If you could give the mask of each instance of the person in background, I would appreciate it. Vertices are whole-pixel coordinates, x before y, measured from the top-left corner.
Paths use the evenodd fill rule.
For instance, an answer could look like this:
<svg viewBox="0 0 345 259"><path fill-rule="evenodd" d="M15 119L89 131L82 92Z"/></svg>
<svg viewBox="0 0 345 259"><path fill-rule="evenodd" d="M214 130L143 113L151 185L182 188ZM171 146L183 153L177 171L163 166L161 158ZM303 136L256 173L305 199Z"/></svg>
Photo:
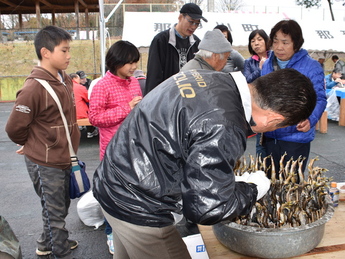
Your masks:
<svg viewBox="0 0 345 259"><path fill-rule="evenodd" d="M233 170L236 163L245 152L247 137L252 131L261 132L296 124L307 119L315 107L316 95L310 80L294 69L280 70L261 77L248 85L240 72L234 72L244 79L237 81L231 74L207 69L195 69L180 72L166 80L149 93L128 116L107 147L105 155L94 175L93 194L100 204L106 217L113 229L115 249L114 258L169 259L180 259L191 258L185 244L175 226L173 213L183 214L186 219L196 224L212 225L225 220L231 220L236 216L249 214L253 206L269 189L271 183L263 171L253 172L249 178L236 180Z"/></svg>
<svg viewBox="0 0 345 259"><path fill-rule="evenodd" d="M261 29L258 29L251 32L249 36L248 47L249 52L252 56L245 60L243 73L248 83L252 82L261 75L262 66L269 56L270 52L269 51L269 40L268 36L265 31ZM263 158L267 156L265 150L262 146L262 142L261 140L262 136L261 132L256 135L256 154L259 156L263 157Z"/></svg>
<svg viewBox="0 0 345 259"><path fill-rule="evenodd" d="M144 92L146 83L146 77L142 70L137 69L134 73L134 75L133 76L138 79L142 92Z"/></svg>
<svg viewBox="0 0 345 259"><path fill-rule="evenodd" d="M63 71L67 69L71 58L70 49L71 35L63 29L55 26L46 26L36 34L34 42L36 53L40 62L40 66L35 66L31 73L25 81L23 88L18 91L15 103L6 125L6 132L12 141L22 146L16 153L24 155L26 166L36 192L40 199L42 210L43 230L37 241L36 254L40 256L53 255L54 258L72 259L71 250L77 248L79 242L70 239L65 220L70 205L69 186L71 167L71 159L64 124L58 106L52 97L47 91L36 79L41 79L47 81L53 89L61 102L63 111L69 126L69 133L73 148L76 153L79 145L80 133L77 122L76 110L73 95L73 86L71 78Z"/></svg>
<svg viewBox="0 0 345 259"><path fill-rule="evenodd" d="M202 11L199 6L193 3L187 3L180 8L180 13L178 18L178 22L174 27L159 33L155 36L150 45L147 66L147 76L144 96L166 79L175 74L190 60L194 57L194 53L198 52L198 47L200 40L194 33L197 28L201 25L201 19L207 22L207 19L202 16Z"/></svg>
<svg viewBox="0 0 345 259"><path fill-rule="evenodd" d="M317 97L316 107L308 118L292 126L264 133L263 141L263 145L266 150L266 154L272 155L277 173L279 170L279 163L282 155L286 154L283 164L292 158L296 160L300 157L305 160L302 169L303 173L306 166L310 151L311 142L315 137L315 126L325 109L327 103L324 84L324 73L320 65L316 60L311 58L306 50L302 48L304 41L300 25L295 20L282 20L273 27L270 33L270 43L273 51L262 67L261 76L266 75L274 71L289 68L293 68L305 75L312 81Z"/></svg>
<svg viewBox="0 0 345 259"><path fill-rule="evenodd" d="M201 41L199 45L199 50L193 59L189 61L186 65L182 67L181 71L185 71L193 69L205 69L209 70L222 71L227 61L230 54L232 48L230 43L225 39L220 30L215 29L215 30L206 32L204 37Z"/></svg>
<svg viewBox="0 0 345 259"><path fill-rule="evenodd" d="M335 63L334 65L334 69L337 68L341 71L342 75L341 79L345 79L345 62L339 59L340 58L336 55L333 55L331 59L333 59L331 60Z"/></svg>
<svg viewBox="0 0 345 259"><path fill-rule="evenodd" d="M80 84L86 87L86 89L89 89L89 85L90 86L92 79L91 81L88 77L87 79L87 76L84 71L77 71L76 73L80 78Z"/></svg>
<svg viewBox="0 0 345 259"><path fill-rule="evenodd" d="M89 118L88 117L89 108L88 105L89 101L88 96L88 91L84 86L80 84L80 77L75 73L71 73L70 76L72 80L73 84L73 89L75 100L77 115L77 119Z"/></svg>
<svg viewBox="0 0 345 259"><path fill-rule="evenodd" d="M324 57L320 57L319 56L318 61L320 64L323 70L324 70L324 66L325 58Z"/></svg>
<svg viewBox="0 0 345 259"><path fill-rule="evenodd" d="M232 48L226 64L222 71L225 72L230 72L239 71L243 72L244 64L245 59L243 57L238 51ZM213 29L218 29L223 33L225 37L230 43L232 46L233 40L233 39L230 31L227 26L223 25L218 25Z"/></svg>
<svg viewBox="0 0 345 259"><path fill-rule="evenodd" d="M249 36L248 49L249 52L252 56L245 60L243 73L248 83L252 82L261 75L261 70L264 63L268 58L270 54L269 49L269 40L268 36L265 31L261 29L258 29L251 32Z"/></svg>
<svg viewBox="0 0 345 259"><path fill-rule="evenodd" d="M90 100L89 111L89 119L91 124L98 127L100 139L100 160L102 160L104 155L105 150L108 144L119 128L122 123L134 108L142 100L142 94L138 80L133 76L134 72L137 68L137 63L140 58L139 50L130 42L120 40L113 44L109 49L106 55L106 63L107 71L104 77L99 80L93 88ZM113 234L110 226L106 223L107 243L109 247L109 253L114 254Z"/></svg>
<svg viewBox="0 0 345 259"><path fill-rule="evenodd" d="M345 80L342 80L341 77L342 76L341 71L339 68L335 68L331 73L325 76L326 85L326 89L332 89L334 87L338 86L343 87L343 85L345 82Z"/></svg>
<svg viewBox="0 0 345 259"><path fill-rule="evenodd" d="M80 77L75 73L71 73L70 76L72 80L73 84L73 89L76 107L77 115L77 120L81 119L88 118L89 108L89 104L88 91L84 86L80 84ZM92 138L98 135L98 131L96 127L92 126L86 126L87 139L88 138Z"/></svg>

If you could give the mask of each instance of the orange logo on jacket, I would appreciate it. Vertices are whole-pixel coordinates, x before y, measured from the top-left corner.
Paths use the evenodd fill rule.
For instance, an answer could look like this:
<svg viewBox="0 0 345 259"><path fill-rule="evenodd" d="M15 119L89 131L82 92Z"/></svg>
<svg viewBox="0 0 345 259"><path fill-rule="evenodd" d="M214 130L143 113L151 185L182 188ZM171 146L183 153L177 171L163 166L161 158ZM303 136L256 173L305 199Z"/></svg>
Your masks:
<svg viewBox="0 0 345 259"><path fill-rule="evenodd" d="M189 79L185 73L184 72L180 72L174 76L174 80L176 81L176 85L177 85L180 91L181 96L185 98L194 98L196 95L195 91L193 88L191 83L183 82ZM207 85L200 74L196 70L192 70L190 71L193 76L199 87L206 87Z"/></svg>

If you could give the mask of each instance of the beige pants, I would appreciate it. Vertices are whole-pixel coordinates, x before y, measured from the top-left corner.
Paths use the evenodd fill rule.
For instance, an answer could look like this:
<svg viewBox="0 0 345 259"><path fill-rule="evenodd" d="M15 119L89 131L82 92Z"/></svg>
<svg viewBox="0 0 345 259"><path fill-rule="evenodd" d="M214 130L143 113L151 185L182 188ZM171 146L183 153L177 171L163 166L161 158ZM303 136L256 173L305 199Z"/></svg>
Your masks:
<svg viewBox="0 0 345 259"><path fill-rule="evenodd" d="M115 218L111 216L103 210L104 215L111 226L113 230L114 254L113 258L116 259L189 259L191 258L185 244L176 228L174 226L170 226L161 228L142 226L132 224Z"/></svg>

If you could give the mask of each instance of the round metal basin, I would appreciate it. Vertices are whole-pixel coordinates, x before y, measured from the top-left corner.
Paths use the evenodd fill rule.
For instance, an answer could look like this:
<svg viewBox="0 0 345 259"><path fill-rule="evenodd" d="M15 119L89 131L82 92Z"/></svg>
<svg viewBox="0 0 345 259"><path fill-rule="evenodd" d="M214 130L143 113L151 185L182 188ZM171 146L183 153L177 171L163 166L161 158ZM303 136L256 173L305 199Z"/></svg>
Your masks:
<svg viewBox="0 0 345 259"><path fill-rule="evenodd" d="M214 234L221 243L230 249L238 253L249 256L265 258L286 258L300 255L308 252L316 247L322 239L324 234L325 224L330 220L334 213L334 209L332 205L328 203L327 211L320 219L312 223L299 227L273 228L262 228L242 225L235 223L219 223L213 226Z"/></svg>

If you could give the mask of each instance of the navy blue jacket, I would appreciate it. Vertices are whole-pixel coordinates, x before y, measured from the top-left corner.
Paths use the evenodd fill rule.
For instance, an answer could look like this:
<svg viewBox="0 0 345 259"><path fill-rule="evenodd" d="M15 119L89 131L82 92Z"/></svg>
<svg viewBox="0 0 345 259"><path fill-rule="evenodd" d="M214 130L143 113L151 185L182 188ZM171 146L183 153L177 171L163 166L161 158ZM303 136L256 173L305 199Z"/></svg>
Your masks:
<svg viewBox="0 0 345 259"><path fill-rule="evenodd" d="M254 55L249 58L245 60L244 65L243 73L247 81L247 83L251 83L252 82L256 79L261 76L261 70L259 67L259 65L260 61L258 56L256 55ZM268 58L269 56L271 52L268 52Z"/></svg>

